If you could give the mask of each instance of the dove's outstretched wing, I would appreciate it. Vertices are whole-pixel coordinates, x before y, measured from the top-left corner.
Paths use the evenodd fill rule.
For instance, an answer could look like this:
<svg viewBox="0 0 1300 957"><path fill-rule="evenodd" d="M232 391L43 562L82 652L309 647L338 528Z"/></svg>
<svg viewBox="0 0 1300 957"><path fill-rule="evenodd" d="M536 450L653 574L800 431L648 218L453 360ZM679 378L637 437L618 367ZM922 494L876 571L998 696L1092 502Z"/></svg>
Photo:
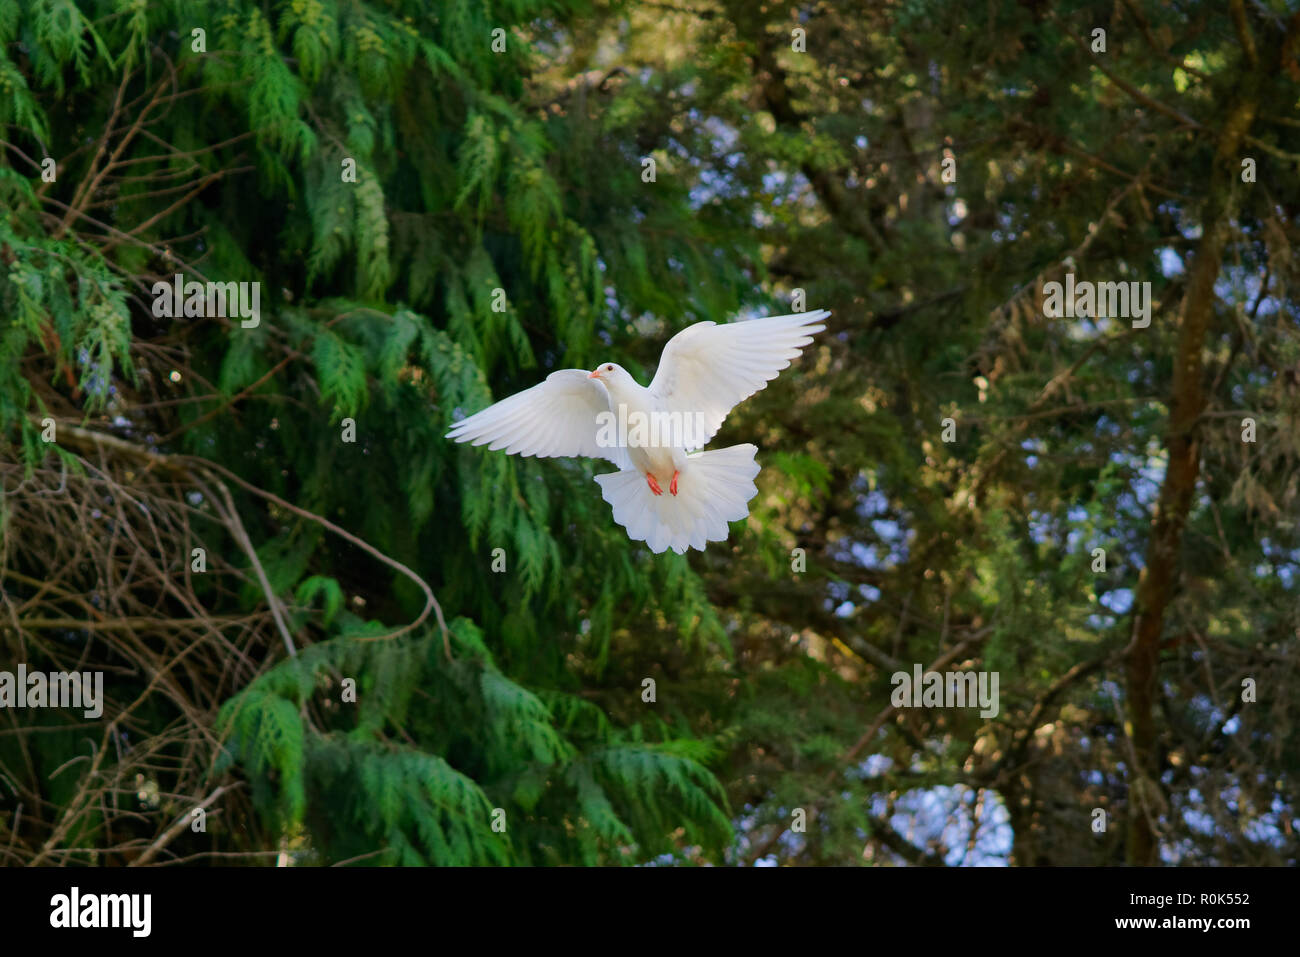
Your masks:
<svg viewBox="0 0 1300 957"><path fill-rule="evenodd" d="M604 385L593 379L584 370L570 369L553 372L542 383L504 399L456 423L447 434L448 438L477 445L489 444L490 450L503 450L507 453L541 457L566 457L581 456L607 459L624 469L631 465L624 448L612 443L607 448L598 443L599 425L598 414L609 411L608 394Z"/></svg>
<svg viewBox="0 0 1300 957"><path fill-rule="evenodd" d="M767 385L810 343L812 334L825 330L822 321L831 314L826 309L812 312L754 319L719 325L709 320L693 324L672 338L664 348L658 370L649 388L670 411L689 415L702 414L706 433L694 447L700 447L713 437L732 408Z"/></svg>

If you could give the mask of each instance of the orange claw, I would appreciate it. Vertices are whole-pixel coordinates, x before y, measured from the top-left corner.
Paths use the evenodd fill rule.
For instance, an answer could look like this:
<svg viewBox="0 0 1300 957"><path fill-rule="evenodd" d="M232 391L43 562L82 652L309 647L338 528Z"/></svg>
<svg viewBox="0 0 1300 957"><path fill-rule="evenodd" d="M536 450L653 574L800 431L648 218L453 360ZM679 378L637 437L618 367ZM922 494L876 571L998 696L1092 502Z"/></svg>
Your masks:
<svg viewBox="0 0 1300 957"><path fill-rule="evenodd" d="M654 475L650 473L646 473L646 478L650 489L654 495L658 496L664 494Z"/></svg>
<svg viewBox="0 0 1300 957"><path fill-rule="evenodd" d="M669 491L674 496L678 495L677 483L679 472L675 471L671 482Z"/></svg>

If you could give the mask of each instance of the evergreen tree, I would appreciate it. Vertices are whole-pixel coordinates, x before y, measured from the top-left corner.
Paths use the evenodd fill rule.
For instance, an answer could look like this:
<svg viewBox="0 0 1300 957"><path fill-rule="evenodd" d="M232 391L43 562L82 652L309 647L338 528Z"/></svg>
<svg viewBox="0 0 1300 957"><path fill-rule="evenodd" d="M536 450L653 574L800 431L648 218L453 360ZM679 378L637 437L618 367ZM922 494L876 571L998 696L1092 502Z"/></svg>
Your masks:
<svg viewBox="0 0 1300 957"><path fill-rule="evenodd" d="M0 709L0 862L381 863L1294 863L1296 593L1300 338L1295 321L1300 16L1289 0L1215 5L958 3L555 2L15 0L0 7L0 669L104 671L105 711ZM450 423L555 371L613 359L647 382L665 340L683 326L800 307L833 309L831 326L790 370L731 415L716 441L761 436L759 495L729 541L690 556L652 555L615 525L592 480L604 462L520 459L446 442ZM998 673L999 711L897 707L896 676L916 666ZM1150 317L1048 314L1050 282L1150 282ZM260 283L259 316L160 315L158 285Z"/></svg>

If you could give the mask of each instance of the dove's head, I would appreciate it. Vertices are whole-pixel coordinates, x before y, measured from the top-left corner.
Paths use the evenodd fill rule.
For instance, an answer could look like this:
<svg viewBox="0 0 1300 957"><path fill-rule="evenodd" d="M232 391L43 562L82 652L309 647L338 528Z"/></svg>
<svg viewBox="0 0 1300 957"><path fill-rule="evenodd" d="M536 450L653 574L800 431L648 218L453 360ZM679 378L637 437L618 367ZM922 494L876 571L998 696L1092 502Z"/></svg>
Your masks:
<svg viewBox="0 0 1300 957"><path fill-rule="evenodd" d="M623 387L637 384L632 376L618 364L606 362L599 365L589 373L589 378L598 380L605 384L607 388L617 391Z"/></svg>

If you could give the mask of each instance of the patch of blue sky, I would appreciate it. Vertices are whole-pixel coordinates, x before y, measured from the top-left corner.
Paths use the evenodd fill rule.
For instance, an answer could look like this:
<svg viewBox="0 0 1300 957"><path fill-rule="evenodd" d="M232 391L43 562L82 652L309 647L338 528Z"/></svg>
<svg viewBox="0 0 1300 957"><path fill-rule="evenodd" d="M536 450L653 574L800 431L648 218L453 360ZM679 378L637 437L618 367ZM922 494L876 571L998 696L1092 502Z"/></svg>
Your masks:
<svg viewBox="0 0 1300 957"><path fill-rule="evenodd" d="M1150 381L1154 373L1154 363L1150 360L1143 360L1138 362L1131 368L1125 372L1125 378L1131 384Z"/></svg>
<svg viewBox="0 0 1300 957"><path fill-rule="evenodd" d="M1189 829L1203 835L1209 836L1215 832L1215 820L1211 815L1198 809L1190 808L1184 808L1182 814L1183 818Z"/></svg>
<svg viewBox="0 0 1300 957"><path fill-rule="evenodd" d="M867 519L887 511L889 507L889 498L878 489L867 491L868 481L866 477L861 475L854 481L854 491L860 495L855 510L859 517Z"/></svg>
<svg viewBox="0 0 1300 957"><path fill-rule="evenodd" d="M1159 265L1162 275L1168 278L1180 275L1185 272L1185 266L1182 257L1172 247L1163 247L1156 252L1159 258Z"/></svg>
<svg viewBox="0 0 1300 957"><path fill-rule="evenodd" d="M1166 454L1162 451L1149 453L1145 461L1138 465L1130 487L1139 504L1146 508L1154 505L1159 493L1168 465Z"/></svg>
<svg viewBox="0 0 1300 957"><path fill-rule="evenodd" d="M832 552L832 556L836 561L847 562L851 561L863 568L874 569L882 568L877 549L873 546L858 542L845 543L840 542Z"/></svg>
<svg viewBox="0 0 1300 957"><path fill-rule="evenodd" d="M857 765L857 770L861 778L866 779L878 777L893 767L893 759L884 755L874 754L868 756Z"/></svg>
<svg viewBox="0 0 1300 957"><path fill-rule="evenodd" d="M1021 448L1028 453L1025 457L1025 461L1028 467L1032 468L1036 467L1039 461L1038 454L1044 451L1045 445L1041 439L1032 438L1021 441Z"/></svg>
<svg viewBox="0 0 1300 957"><path fill-rule="evenodd" d="M1188 701L1187 705L1190 710L1195 713L1202 726L1207 727L1217 726L1224 719L1224 714L1213 702L1208 695L1202 693L1192 696Z"/></svg>
<svg viewBox="0 0 1300 957"><path fill-rule="evenodd" d="M782 195L789 191L790 176L785 170L772 170L762 174L761 181L763 191L774 196L774 204L779 205L782 199Z"/></svg>
<svg viewBox="0 0 1300 957"><path fill-rule="evenodd" d="M1033 510L1027 516L1027 522L1030 538L1037 544L1045 544L1054 540L1055 527L1052 516L1041 511Z"/></svg>
<svg viewBox="0 0 1300 957"><path fill-rule="evenodd" d="M872 520L871 525L874 531L884 540L889 541L899 539L904 534L898 522L894 520L881 518Z"/></svg>
<svg viewBox="0 0 1300 957"><path fill-rule="evenodd" d="M1110 318L1104 317L1076 317L1065 326L1065 334L1070 340L1078 342L1088 342L1100 338L1111 330L1114 324Z"/></svg>
<svg viewBox="0 0 1300 957"><path fill-rule="evenodd" d="M734 185L730 176L714 169L701 169L698 174L697 181L690 190L689 195L691 209L697 210L712 203L720 201L730 193Z"/></svg>
<svg viewBox="0 0 1300 957"><path fill-rule="evenodd" d="M1094 424L1094 429L1099 435L1115 437L1120 435L1123 430L1124 426L1116 420L1105 414L1100 414Z"/></svg>
<svg viewBox="0 0 1300 957"><path fill-rule="evenodd" d="M1282 849L1288 847L1288 842L1277 818L1269 814L1265 819L1261 819L1248 822L1243 829L1243 835L1253 842L1266 844L1276 849Z"/></svg>
<svg viewBox="0 0 1300 957"><path fill-rule="evenodd" d="M1133 590L1128 588L1119 588L1104 593L1099 600L1100 604L1118 615L1126 615L1133 605Z"/></svg>
<svg viewBox="0 0 1300 957"><path fill-rule="evenodd" d="M986 789L979 820L975 820L976 791L964 785L942 785L909 791L898 799L889 823L900 836L914 845L923 848L936 843L947 849L943 860L949 866L1009 866L1013 840L1010 817L1000 796L995 792Z"/></svg>

